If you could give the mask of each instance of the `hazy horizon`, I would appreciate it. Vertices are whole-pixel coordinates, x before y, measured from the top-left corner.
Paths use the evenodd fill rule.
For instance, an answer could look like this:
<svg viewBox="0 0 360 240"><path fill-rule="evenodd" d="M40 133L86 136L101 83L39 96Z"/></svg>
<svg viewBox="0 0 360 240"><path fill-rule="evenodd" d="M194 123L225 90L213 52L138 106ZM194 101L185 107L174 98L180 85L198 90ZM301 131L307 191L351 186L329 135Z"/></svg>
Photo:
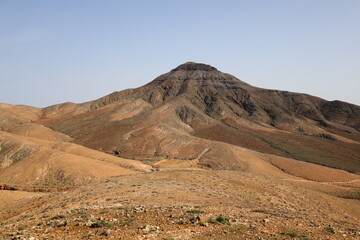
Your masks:
<svg viewBox="0 0 360 240"><path fill-rule="evenodd" d="M0 1L0 103L21 104L38 107L43 107L69 101L79 103L94 100L115 91L139 87L151 81L158 76L187 61L193 61L212 65L219 70L233 75L245 82L258 87L304 93L330 100L340 100L360 105L360 1L354 1L247 1L89 1Z"/></svg>

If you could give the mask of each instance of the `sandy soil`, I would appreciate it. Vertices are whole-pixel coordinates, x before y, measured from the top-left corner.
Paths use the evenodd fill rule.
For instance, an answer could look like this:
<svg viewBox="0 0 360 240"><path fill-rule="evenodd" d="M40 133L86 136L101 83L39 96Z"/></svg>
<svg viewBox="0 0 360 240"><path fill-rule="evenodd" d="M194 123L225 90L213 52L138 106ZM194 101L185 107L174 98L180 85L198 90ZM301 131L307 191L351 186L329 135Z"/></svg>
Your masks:
<svg viewBox="0 0 360 240"><path fill-rule="evenodd" d="M61 193L53 193L41 198L41 204L36 208L27 209L17 216L9 219L3 216L0 236L7 238L18 236L31 237L38 239L78 239L82 238L95 239L226 239L356 239L360 236L359 222L360 218L360 201L339 198L303 187L294 182L280 181L276 178L235 171L187 170L163 170L156 172L114 177L98 181L82 187ZM210 223L220 215L227 219L224 223ZM22 195L25 199L38 196L30 193ZM6 201L12 201L9 196Z"/></svg>

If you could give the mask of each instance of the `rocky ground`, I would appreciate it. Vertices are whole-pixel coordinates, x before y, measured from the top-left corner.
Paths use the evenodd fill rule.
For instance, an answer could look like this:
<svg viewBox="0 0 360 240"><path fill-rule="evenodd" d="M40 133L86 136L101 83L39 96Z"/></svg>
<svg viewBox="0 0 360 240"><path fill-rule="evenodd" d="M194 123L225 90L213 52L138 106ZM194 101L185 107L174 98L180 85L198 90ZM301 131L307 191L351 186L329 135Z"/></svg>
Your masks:
<svg viewBox="0 0 360 240"><path fill-rule="evenodd" d="M247 172L229 171L212 171L198 168L190 170L170 169L148 173L113 177L97 181L81 187L64 192L26 194L21 198L4 201L0 210L0 239L164 239L303 239L360 239L360 204L358 200L340 198L303 187L292 181ZM10 195L12 191L0 191L0 199L6 193Z"/></svg>

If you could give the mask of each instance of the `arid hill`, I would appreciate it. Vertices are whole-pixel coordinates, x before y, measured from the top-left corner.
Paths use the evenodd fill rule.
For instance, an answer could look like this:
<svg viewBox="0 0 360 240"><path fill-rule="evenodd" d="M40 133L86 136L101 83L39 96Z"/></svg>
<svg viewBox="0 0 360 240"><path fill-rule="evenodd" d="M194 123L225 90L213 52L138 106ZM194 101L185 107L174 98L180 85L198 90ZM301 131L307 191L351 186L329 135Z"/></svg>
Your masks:
<svg viewBox="0 0 360 240"><path fill-rule="evenodd" d="M245 83L233 76L219 71L210 65L188 62L158 77L148 84L139 88L116 92L97 100L81 104L67 103L56 105L41 109L24 106L15 106L4 104L0 105L0 128L9 133L48 141L69 142L122 158L155 161L165 159L192 160L198 159L201 165L214 169L245 170L254 162L240 156L237 152L241 151L245 157L250 150L257 151L250 154L262 159L278 156L318 164L360 174L360 106L338 101L331 102L315 97L303 94L257 88ZM14 153L15 159L23 155L22 149ZM23 147L12 147L12 151ZM271 154L270 157L258 153ZM11 166L3 163L2 166Z"/></svg>
<svg viewBox="0 0 360 240"><path fill-rule="evenodd" d="M113 93L94 101L78 104L68 102L40 109L27 106L0 104L0 239L191 239L358 239L360 219L360 106L338 101L330 101L304 94L258 88L250 85L209 65L187 62L160 76L144 86Z"/></svg>
<svg viewBox="0 0 360 240"><path fill-rule="evenodd" d="M360 106L338 101L331 102L305 94L263 89L251 86L228 74L223 73L208 65L189 62L179 66L168 73L162 75L143 87L113 93L98 100L81 104L68 103L49 107L42 110L40 118L36 122L72 137L76 143L101 151L123 157L144 159L157 158L195 159L208 147L204 145L204 140L211 140L230 144L257 151L314 163L360 174ZM210 149L206 154L202 155L202 159L210 158L214 150ZM208 164L216 165L219 160L214 161ZM190 140L192 146L187 146Z"/></svg>

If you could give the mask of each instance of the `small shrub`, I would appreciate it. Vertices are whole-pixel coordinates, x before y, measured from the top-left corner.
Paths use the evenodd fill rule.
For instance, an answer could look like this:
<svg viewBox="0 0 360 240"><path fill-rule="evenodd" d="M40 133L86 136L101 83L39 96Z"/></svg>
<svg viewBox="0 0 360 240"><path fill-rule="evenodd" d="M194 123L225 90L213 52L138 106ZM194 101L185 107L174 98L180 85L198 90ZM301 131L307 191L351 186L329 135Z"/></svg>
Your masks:
<svg viewBox="0 0 360 240"><path fill-rule="evenodd" d="M269 211L262 209L254 209L256 210L252 210L251 212L260 213L264 213L269 214Z"/></svg>
<svg viewBox="0 0 360 240"><path fill-rule="evenodd" d="M305 235L299 235L295 233L281 232L279 233L282 235L289 236L295 238L297 237L301 239L302 240L312 240L309 238Z"/></svg>
<svg viewBox="0 0 360 240"><path fill-rule="evenodd" d="M215 219L210 219L206 222L213 224L225 224L230 225L229 220L229 219L223 216L219 216Z"/></svg>
<svg viewBox="0 0 360 240"><path fill-rule="evenodd" d="M197 209L194 210L189 210L185 212L195 214L201 214L205 212Z"/></svg>
<svg viewBox="0 0 360 240"><path fill-rule="evenodd" d="M111 227L111 224L107 223L103 221L99 221L99 222L92 223L90 226L90 228L96 228L107 227Z"/></svg>
<svg viewBox="0 0 360 240"><path fill-rule="evenodd" d="M326 226L328 227L325 227L325 230L333 234L335 234L335 229L330 226Z"/></svg>
<svg viewBox="0 0 360 240"><path fill-rule="evenodd" d="M229 219L225 217L221 216L219 216L215 219L221 224L228 224L229 223Z"/></svg>
<svg viewBox="0 0 360 240"><path fill-rule="evenodd" d="M293 237L297 237L299 236L295 233L294 233L280 232L281 236L282 235Z"/></svg>
<svg viewBox="0 0 360 240"><path fill-rule="evenodd" d="M90 228L98 228L103 227L102 223L98 222L94 222L96 223L92 223L90 226Z"/></svg>
<svg viewBox="0 0 360 240"><path fill-rule="evenodd" d="M217 219L210 219L206 222L213 224L217 224L219 223L215 220Z"/></svg>
<svg viewBox="0 0 360 240"><path fill-rule="evenodd" d="M125 220L124 220L123 224L125 225L123 226L132 226L133 225L133 221L137 220L135 219L137 218L129 218Z"/></svg>
<svg viewBox="0 0 360 240"><path fill-rule="evenodd" d="M62 215L61 215L57 215L51 218L52 219L62 219L66 217Z"/></svg>

